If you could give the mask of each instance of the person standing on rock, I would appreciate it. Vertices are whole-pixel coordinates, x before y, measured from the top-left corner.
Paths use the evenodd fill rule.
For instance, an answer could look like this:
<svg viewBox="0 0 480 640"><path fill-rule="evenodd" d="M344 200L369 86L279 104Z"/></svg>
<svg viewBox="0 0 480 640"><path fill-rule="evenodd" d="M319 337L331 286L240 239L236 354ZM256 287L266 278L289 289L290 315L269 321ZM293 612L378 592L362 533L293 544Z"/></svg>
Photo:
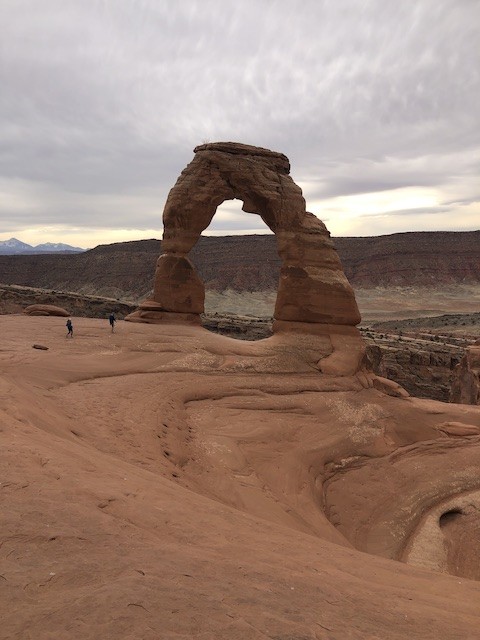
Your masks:
<svg viewBox="0 0 480 640"><path fill-rule="evenodd" d="M69 317L66 323L67 331L67 339L70 335L71 338L73 338L73 326L72 322L70 318Z"/></svg>
<svg viewBox="0 0 480 640"><path fill-rule="evenodd" d="M111 328L112 334L114 331L114 327L116 320L114 313L112 312L109 317L109 321Z"/></svg>

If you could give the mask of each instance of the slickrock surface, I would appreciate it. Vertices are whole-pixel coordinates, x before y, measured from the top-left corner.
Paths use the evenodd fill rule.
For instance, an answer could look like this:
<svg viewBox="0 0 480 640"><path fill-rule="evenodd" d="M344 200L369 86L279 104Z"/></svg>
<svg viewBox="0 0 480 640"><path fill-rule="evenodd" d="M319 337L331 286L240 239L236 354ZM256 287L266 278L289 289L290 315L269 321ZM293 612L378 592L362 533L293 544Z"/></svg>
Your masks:
<svg viewBox="0 0 480 640"><path fill-rule="evenodd" d="M115 640L119 638L252 640L275 639L476 640L480 623L480 593L478 551L480 468L480 407L400 397L394 384L365 373L336 377L312 369L311 340L287 333L254 343L214 335L198 327L119 322L113 335L101 320L74 317L75 339L65 340L62 317L1 316L0 391L2 521L0 529L1 639ZM31 349L39 335L48 352Z"/></svg>
<svg viewBox="0 0 480 640"><path fill-rule="evenodd" d="M400 384L413 396L448 401L450 396L454 369L463 357L465 348L471 345L480 334L480 314L454 315L375 323L361 332L367 346L367 353L371 369L378 375L389 378ZM98 297L21 287L0 285L0 313L20 313L28 305L36 301L65 304L76 316L106 318L112 310L120 320L136 309L135 305ZM245 340L258 340L272 335L272 319L220 313L202 314L202 325L209 330L234 338Z"/></svg>
<svg viewBox="0 0 480 640"><path fill-rule="evenodd" d="M451 396L451 388L454 383L456 367L463 357L466 350L475 339L469 335L436 334L410 331L410 334L380 331L362 328L361 332L366 345L366 358L369 369L378 375L395 381L407 390L410 395L421 398L428 398L448 402ZM207 315L202 318L202 325L212 331L231 337L244 340L258 340L272 335L271 321L217 313Z"/></svg>
<svg viewBox="0 0 480 640"><path fill-rule="evenodd" d="M407 390L410 395L421 398L428 398L448 402L451 394L451 389L455 376L455 368L462 359L466 348L476 340L471 334L425 333L421 330L423 319L419 318L420 331L412 331L413 320L407 321L410 333L392 331L392 327L402 323L381 323L375 326L388 326L388 330L384 331L365 328L360 330L366 345L366 356L369 369L378 375L395 381ZM237 339L248 340L258 340L272 336L272 320L218 313L202 315L202 326L214 332ZM466 322L460 322L461 315L439 317L437 321L451 330L453 323L467 324L472 314L465 314ZM430 324L435 325L437 318L429 318ZM473 329L480 333L480 323Z"/></svg>

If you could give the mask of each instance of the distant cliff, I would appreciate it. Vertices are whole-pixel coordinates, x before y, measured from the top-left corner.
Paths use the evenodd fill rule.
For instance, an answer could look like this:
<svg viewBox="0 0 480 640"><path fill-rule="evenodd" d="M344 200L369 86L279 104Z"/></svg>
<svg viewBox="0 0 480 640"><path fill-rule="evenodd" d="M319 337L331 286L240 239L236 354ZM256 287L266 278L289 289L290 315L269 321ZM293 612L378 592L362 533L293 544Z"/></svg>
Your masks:
<svg viewBox="0 0 480 640"><path fill-rule="evenodd" d="M358 288L404 286L442 285L460 283L480 283L480 231L467 232L416 232L374 237L334 239L347 276L353 286ZM156 239L103 245L79 254L20 255L0 256L0 283L13 284L135 300L145 297L151 289L156 260L161 250L161 242ZM202 237L191 253L191 258L208 289L216 291L231 289L238 291L259 291L276 290L280 265L274 235L247 235L249 236Z"/></svg>
<svg viewBox="0 0 480 640"><path fill-rule="evenodd" d="M385 236L358 238L335 238L335 243L343 263L346 274L352 284L358 287L411 285L415 286L452 284L457 283L480 283L480 230L469 232L418 232L395 234Z"/></svg>

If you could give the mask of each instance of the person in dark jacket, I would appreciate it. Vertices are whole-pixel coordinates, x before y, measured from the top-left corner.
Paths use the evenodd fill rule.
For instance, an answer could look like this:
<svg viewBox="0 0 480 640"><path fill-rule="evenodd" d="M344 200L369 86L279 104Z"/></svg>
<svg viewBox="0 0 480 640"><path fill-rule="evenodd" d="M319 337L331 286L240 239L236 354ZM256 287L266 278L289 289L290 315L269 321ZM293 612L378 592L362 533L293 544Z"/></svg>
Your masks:
<svg viewBox="0 0 480 640"><path fill-rule="evenodd" d="M112 334L114 331L114 327L116 320L114 313L112 312L109 317L109 321L111 328Z"/></svg>
<svg viewBox="0 0 480 640"><path fill-rule="evenodd" d="M67 336L65 337L69 337L73 338L73 326L72 322L70 318L69 317L66 323L67 331Z"/></svg>

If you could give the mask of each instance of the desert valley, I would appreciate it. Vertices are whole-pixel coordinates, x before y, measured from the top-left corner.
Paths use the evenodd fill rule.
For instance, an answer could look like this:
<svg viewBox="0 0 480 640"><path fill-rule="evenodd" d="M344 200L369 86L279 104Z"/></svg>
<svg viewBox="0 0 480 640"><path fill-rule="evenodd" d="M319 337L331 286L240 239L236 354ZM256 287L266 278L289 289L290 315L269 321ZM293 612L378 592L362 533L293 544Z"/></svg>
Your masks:
<svg viewBox="0 0 480 640"><path fill-rule="evenodd" d="M324 640L371 639L474 640L480 636L480 232L395 234L391 236L331 239L323 223L307 212L301 192L290 177L286 156L247 145L202 144L170 193L164 212L164 239L99 246L79 254L0 256L1 387L0 422L2 444L1 639L159 639ZM261 215L275 235L200 237L221 199L242 198L246 211ZM73 318L74 336L66 338L65 312ZM114 311L118 321L112 332L106 318Z"/></svg>

